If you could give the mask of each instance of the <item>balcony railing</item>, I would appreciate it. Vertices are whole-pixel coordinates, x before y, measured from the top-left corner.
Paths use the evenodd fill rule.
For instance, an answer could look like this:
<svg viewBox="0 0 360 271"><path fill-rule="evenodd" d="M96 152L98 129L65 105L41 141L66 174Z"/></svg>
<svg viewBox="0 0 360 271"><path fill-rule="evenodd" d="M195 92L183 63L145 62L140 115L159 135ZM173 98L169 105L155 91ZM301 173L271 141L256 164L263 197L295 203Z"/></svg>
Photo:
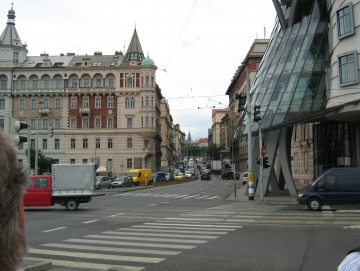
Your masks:
<svg viewBox="0 0 360 271"><path fill-rule="evenodd" d="M82 115L87 116L85 115L89 116L91 111L90 112L90 108L88 107L80 107L79 110L80 115Z"/></svg>
<svg viewBox="0 0 360 271"><path fill-rule="evenodd" d="M50 108L40 108L39 110L39 114L42 115L50 115L51 111Z"/></svg>
<svg viewBox="0 0 360 271"><path fill-rule="evenodd" d="M93 87L83 87L79 88L66 88L65 91L67 93L92 93L107 92L111 92L115 91L115 87L103 87L99 88Z"/></svg>

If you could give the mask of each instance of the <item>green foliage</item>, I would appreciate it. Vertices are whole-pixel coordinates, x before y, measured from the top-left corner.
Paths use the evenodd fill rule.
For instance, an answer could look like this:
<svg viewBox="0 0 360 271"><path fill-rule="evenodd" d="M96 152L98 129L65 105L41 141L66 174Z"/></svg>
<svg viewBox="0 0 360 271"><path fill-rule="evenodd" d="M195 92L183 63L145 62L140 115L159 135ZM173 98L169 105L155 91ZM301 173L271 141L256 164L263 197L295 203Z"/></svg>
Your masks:
<svg viewBox="0 0 360 271"><path fill-rule="evenodd" d="M56 164L56 160L55 159L44 156L41 150L38 150L38 171L37 169L38 174L47 173L51 172L51 168L52 164ZM35 156L36 154L35 149L30 148L30 162L31 168L35 168ZM28 150L25 150L26 157L28 154Z"/></svg>

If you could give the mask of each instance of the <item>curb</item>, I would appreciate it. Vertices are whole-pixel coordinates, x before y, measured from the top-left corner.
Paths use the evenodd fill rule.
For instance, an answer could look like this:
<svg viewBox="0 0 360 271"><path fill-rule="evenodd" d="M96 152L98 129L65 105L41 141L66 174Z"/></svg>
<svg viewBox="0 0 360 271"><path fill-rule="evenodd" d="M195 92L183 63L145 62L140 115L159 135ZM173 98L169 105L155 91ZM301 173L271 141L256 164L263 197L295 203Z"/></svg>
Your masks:
<svg viewBox="0 0 360 271"><path fill-rule="evenodd" d="M30 261L31 260L27 260L25 259L20 265L20 267L15 270L18 271L41 271L48 270L52 268L52 262L44 261L35 262L37 261L31 261L32 263L26 263Z"/></svg>

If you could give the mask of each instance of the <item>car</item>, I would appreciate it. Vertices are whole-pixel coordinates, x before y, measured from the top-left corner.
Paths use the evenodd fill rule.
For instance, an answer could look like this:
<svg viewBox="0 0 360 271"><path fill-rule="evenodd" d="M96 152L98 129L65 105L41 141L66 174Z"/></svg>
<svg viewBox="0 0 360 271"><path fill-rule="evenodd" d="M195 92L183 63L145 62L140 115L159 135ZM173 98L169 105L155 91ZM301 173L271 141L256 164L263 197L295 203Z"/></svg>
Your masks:
<svg viewBox="0 0 360 271"><path fill-rule="evenodd" d="M172 173L166 173L165 176L165 180L168 181L174 180L174 177Z"/></svg>
<svg viewBox="0 0 360 271"><path fill-rule="evenodd" d="M227 179L231 180L234 179L234 173L231 171L227 171L225 172L221 175L221 179Z"/></svg>
<svg viewBox="0 0 360 271"><path fill-rule="evenodd" d="M192 176L195 176L195 169L191 170L188 170L191 172Z"/></svg>
<svg viewBox="0 0 360 271"><path fill-rule="evenodd" d="M242 175L242 183L243 185L247 183L248 177L248 172L244 172Z"/></svg>
<svg viewBox="0 0 360 271"><path fill-rule="evenodd" d="M207 169L200 171L200 176L201 180L203 180L208 179L206 180L211 180L211 171L209 170L205 170Z"/></svg>
<svg viewBox="0 0 360 271"><path fill-rule="evenodd" d="M240 172L239 171L235 171L235 179L238 180L240 179Z"/></svg>
<svg viewBox="0 0 360 271"><path fill-rule="evenodd" d="M163 182L165 182L166 181L165 174L164 172L155 172L153 173L152 174L152 178L154 183Z"/></svg>
<svg viewBox="0 0 360 271"><path fill-rule="evenodd" d="M180 172L176 175L175 176L175 180L181 180L186 179L186 175L182 172Z"/></svg>
<svg viewBox="0 0 360 271"><path fill-rule="evenodd" d="M127 173L118 173L115 177L114 179L117 179L119 177L123 177L123 178L127 177Z"/></svg>
<svg viewBox="0 0 360 271"><path fill-rule="evenodd" d="M96 176L96 189L106 188L110 189L111 187L112 179L110 177L104 176Z"/></svg>
<svg viewBox="0 0 360 271"><path fill-rule="evenodd" d="M175 176L181 171L179 169L175 169L173 175L174 176Z"/></svg>
<svg viewBox="0 0 360 271"><path fill-rule="evenodd" d="M186 171L185 172L186 178L191 178L192 176L192 174L190 170Z"/></svg>
<svg viewBox="0 0 360 271"><path fill-rule="evenodd" d="M121 177L123 176L117 178L112 182L111 186L112 188L121 187L132 186L136 186L138 185L137 182L134 181L132 177L129 176L124 178L125 177Z"/></svg>

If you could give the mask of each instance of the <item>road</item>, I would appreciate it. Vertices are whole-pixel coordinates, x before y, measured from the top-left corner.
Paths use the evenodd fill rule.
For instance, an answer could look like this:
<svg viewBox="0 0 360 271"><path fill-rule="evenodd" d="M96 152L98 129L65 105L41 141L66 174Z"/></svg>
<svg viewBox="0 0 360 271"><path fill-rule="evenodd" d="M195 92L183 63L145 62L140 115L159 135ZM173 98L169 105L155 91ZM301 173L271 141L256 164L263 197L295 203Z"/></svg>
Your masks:
<svg viewBox="0 0 360 271"><path fill-rule="evenodd" d="M306 207L298 205L268 204L258 204L225 200L234 190L233 181L221 180L219 175L214 175L211 181L195 181L177 185L152 188L124 193L122 188L104 191L106 195L95 197L90 204L81 205L77 211L71 212L60 206L54 206L50 208L26 208L26 233L30 259L48 259L57 267L63 270L128 270L206 270L334 270L350 249L359 246L360 234L360 207L330 209L319 212L309 212Z"/></svg>

